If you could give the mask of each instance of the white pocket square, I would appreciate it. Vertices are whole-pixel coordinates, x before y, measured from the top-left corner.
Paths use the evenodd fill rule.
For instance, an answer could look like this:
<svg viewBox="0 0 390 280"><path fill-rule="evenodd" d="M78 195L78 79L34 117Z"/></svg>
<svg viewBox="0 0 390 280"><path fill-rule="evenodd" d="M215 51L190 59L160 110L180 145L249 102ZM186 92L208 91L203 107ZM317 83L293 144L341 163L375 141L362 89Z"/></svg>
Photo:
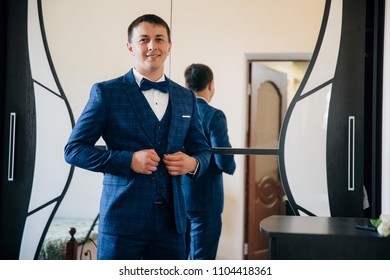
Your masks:
<svg viewBox="0 0 390 280"><path fill-rule="evenodd" d="M183 118L190 118L192 116L188 115L182 115Z"/></svg>

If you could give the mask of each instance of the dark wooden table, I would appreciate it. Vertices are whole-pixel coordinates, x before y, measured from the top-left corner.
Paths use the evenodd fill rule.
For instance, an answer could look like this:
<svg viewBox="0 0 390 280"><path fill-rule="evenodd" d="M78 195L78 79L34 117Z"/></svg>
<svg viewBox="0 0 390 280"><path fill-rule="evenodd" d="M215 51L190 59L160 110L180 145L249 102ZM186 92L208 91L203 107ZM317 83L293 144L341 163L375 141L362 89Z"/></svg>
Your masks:
<svg viewBox="0 0 390 280"><path fill-rule="evenodd" d="M260 230L262 234L269 238L269 259L280 259L285 260L289 259L306 260L356 260L383 259L390 260L390 237L381 237L376 231L372 231L357 229L355 225L367 225L370 219L364 218L348 218L326 217L292 216L272 216L263 220L260 224Z"/></svg>

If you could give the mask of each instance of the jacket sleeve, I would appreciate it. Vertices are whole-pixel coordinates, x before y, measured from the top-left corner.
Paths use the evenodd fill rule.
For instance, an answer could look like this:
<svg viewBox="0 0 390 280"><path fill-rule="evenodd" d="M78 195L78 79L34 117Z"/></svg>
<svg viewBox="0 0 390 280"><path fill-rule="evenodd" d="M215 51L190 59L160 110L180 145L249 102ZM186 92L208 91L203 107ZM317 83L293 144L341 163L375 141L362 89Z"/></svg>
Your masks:
<svg viewBox="0 0 390 280"><path fill-rule="evenodd" d="M211 147L225 147L232 148L230 143L228 134L227 121L224 113L220 110L216 110L210 120L208 125L209 129L209 134ZM236 168L236 166L233 155L228 155L214 154L215 163L220 170L228 174L233 174Z"/></svg>
<svg viewBox="0 0 390 280"><path fill-rule="evenodd" d="M106 173L123 176L128 176L132 174L130 167L131 165L132 152L126 151L104 150L95 147L95 144L102 135L106 126L106 108L102 92L99 84L95 84L91 90L90 97L69 138L64 150L64 154L66 162L75 166L92 171Z"/></svg>
<svg viewBox="0 0 390 280"><path fill-rule="evenodd" d="M193 112L190 125L185 138L184 148L187 154L197 159L199 163L198 169L196 173L192 176L195 179L205 172L209 164L211 156L211 150L204 132L196 102L195 94L193 94Z"/></svg>

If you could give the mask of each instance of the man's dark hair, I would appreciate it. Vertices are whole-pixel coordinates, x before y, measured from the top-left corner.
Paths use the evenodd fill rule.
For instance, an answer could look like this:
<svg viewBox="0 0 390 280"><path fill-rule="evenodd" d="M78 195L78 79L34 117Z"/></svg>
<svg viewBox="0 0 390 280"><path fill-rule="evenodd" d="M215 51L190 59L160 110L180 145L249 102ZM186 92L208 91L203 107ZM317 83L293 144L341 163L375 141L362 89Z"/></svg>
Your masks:
<svg viewBox="0 0 390 280"><path fill-rule="evenodd" d="M191 64L186 68L185 73L184 73L186 86L190 89L196 92L200 91L205 89L209 83L213 80L213 73L211 69L207 66L203 64Z"/></svg>
<svg viewBox="0 0 390 280"><path fill-rule="evenodd" d="M132 37L134 28L135 28L140 24L143 22L147 22L154 25L160 25L164 27L167 31L169 44L171 42L171 38L170 29L167 23L160 17L156 15L152 14L145 14L137 18L129 25L128 30L128 41L130 44Z"/></svg>

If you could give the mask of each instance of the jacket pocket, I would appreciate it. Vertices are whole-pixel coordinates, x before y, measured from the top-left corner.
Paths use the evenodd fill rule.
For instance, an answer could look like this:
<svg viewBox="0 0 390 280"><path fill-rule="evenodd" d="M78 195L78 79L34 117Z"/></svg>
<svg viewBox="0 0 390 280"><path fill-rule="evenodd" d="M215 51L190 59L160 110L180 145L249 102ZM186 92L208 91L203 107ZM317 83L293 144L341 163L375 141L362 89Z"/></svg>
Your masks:
<svg viewBox="0 0 390 280"><path fill-rule="evenodd" d="M129 181L129 178L121 176L118 176L110 174L105 174L104 177L103 181L103 185L118 185L123 186L128 185Z"/></svg>

